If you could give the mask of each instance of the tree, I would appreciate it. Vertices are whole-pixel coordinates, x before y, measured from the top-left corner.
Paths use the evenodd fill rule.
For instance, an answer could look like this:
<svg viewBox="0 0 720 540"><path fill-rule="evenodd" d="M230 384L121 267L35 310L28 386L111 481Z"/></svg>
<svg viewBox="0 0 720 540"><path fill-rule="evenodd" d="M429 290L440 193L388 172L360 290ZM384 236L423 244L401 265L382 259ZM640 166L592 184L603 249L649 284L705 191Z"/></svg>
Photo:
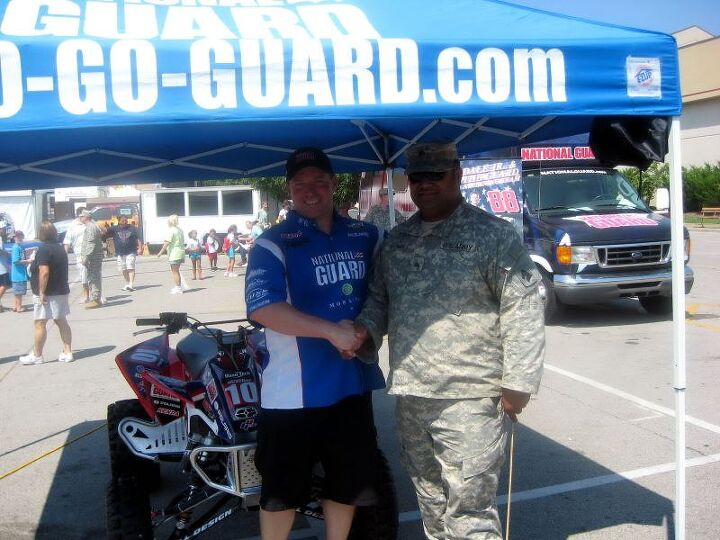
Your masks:
<svg viewBox="0 0 720 540"><path fill-rule="evenodd" d="M285 177L275 177L266 177L231 179L217 180L201 182L201 185L209 186L230 185L249 185L253 188L261 191L277 201L282 201L290 197ZM338 182L338 186L334 196L335 205L338 207L357 201L358 197L361 177L361 173L342 173L337 174Z"/></svg>

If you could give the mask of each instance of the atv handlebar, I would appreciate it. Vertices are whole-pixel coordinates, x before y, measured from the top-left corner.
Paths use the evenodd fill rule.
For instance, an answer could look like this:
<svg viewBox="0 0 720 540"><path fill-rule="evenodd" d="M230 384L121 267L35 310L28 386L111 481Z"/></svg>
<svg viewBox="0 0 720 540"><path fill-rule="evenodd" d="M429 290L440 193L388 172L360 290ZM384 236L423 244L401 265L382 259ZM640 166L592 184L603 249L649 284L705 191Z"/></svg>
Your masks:
<svg viewBox="0 0 720 540"><path fill-rule="evenodd" d="M141 319L136 319L136 326L158 326L162 325L161 319L157 318L139 318Z"/></svg>

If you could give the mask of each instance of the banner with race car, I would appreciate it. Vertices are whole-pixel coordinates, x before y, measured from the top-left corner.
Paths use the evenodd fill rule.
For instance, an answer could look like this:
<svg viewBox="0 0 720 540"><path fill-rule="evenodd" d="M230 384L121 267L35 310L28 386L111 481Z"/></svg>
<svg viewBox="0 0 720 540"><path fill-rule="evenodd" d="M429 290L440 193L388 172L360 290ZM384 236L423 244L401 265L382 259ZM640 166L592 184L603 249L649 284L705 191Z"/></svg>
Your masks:
<svg viewBox="0 0 720 540"><path fill-rule="evenodd" d="M498 160L484 159L462 160L463 176L461 182L461 191L466 201L472 205L480 208L485 211L511 222L521 237L523 233L522 203L523 199L522 176L522 161L518 159L502 159Z"/></svg>

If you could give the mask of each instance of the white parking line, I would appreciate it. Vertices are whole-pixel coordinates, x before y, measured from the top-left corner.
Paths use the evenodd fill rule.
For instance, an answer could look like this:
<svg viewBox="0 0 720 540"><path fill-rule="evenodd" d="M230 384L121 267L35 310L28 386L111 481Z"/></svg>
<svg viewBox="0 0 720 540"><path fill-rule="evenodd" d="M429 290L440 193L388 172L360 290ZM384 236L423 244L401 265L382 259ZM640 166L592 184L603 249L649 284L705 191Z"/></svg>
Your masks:
<svg viewBox="0 0 720 540"><path fill-rule="evenodd" d="M577 381L622 398L646 408L671 417L675 416L674 410L643 399L591 379L545 363L545 369L562 375ZM686 422L701 428L715 433L720 435L720 426L715 425L688 415L686 415Z"/></svg>
<svg viewBox="0 0 720 540"><path fill-rule="evenodd" d="M616 473L534 489L512 493L513 502L520 502L596 487L628 480L633 480L662 473L673 471L675 467L675 462L637 469L620 473ZM720 462L720 453L686 460L686 468ZM411 522L420 519L419 510L400 513L400 522ZM498 505L506 505L507 495L500 495L498 499Z"/></svg>
<svg viewBox="0 0 720 540"><path fill-rule="evenodd" d="M625 481L638 479L675 470L675 461L664 464L636 469L619 473L615 473L523 491L513 493L513 502L527 501L606 485ZM296 540L315 537L324 538L322 531L318 531L317 522L312 524L309 528L294 530L288 538ZM706 456L702 456L686 460L686 468L700 466L720 462L720 453ZM420 520L420 514L418 510L399 513L399 521L403 523L412 522ZM504 505L507 501L507 495L500 495L497 500L498 505ZM259 536L242 538L238 540L261 540ZM309 523L316 520L309 519Z"/></svg>

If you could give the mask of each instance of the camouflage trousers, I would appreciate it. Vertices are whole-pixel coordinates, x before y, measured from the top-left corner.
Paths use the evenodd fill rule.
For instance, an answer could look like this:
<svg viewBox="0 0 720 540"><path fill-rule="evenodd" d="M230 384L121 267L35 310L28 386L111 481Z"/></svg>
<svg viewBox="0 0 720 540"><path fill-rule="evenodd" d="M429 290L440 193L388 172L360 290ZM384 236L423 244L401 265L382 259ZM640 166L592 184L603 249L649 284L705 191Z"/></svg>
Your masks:
<svg viewBox="0 0 720 540"><path fill-rule="evenodd" d="M504 414L498 398L487 398L460 400L429 399L410 396L400 396L397 401L396 416L404 463L414 484L422 517L425 534L429 540L470 540L503 538L496 504L496 495L500 471L504 461L509 421Z"/></svg>
<svg viewBox="0 0 720 540"><path fill-rule="evenodd" d="M102 258L96 259L89 258L86 263L89 294L90 300L97 301L99 302L102 296Z"/></svg>

